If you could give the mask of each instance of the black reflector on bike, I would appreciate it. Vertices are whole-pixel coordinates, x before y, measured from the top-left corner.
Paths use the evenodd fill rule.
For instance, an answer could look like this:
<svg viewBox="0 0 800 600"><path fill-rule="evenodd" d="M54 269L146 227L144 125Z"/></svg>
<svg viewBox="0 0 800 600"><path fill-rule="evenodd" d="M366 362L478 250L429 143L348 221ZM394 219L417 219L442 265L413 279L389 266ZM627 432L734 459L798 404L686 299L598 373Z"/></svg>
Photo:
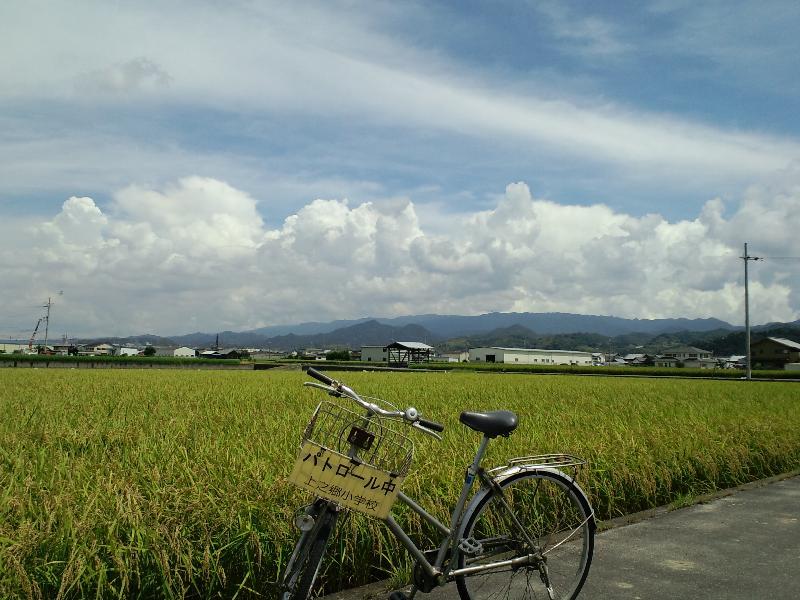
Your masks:
<svg viewBox="0 0 800 600"><path fill-rule="evenodd" d="M353 426L347 439L353 445L364 450L369 450L374 440L375 436L374 434L366 430L356 426Z"/></svg>

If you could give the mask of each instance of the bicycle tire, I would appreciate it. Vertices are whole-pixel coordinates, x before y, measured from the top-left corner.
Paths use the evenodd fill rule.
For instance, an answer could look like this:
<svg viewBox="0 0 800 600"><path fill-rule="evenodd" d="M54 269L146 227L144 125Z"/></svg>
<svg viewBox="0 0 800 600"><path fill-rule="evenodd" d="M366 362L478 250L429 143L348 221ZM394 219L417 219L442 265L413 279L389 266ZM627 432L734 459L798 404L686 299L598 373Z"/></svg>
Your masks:
<svg viewBox="0 0 800 600"><path fill-rule="evenodd" d="M328 541L335 527L338 512L335 506L321 500L314 504L309 514L316 519L313 528L299 538L291 558L287 565L283 579L283 591L281 595L281 600L307 600L312 597L314 586L322 561Z"/></svg>
<svg viewBox="0 0 800 600"><path fill-rule="evenodd" d="M495 598L518 598L522 599L551 598L541 573L545 570L556 600L572 600L576 598L586 579L593 555L595 525L592 510L585 495L573 480L556 469L544 468L533 471L522 471L506 478L500 484L503 496L535 543L534 552L538 550L544 558L544 569L537 565L498 568L485 572L456 577L457 586L462 600L487 600ZM476 544L471 555L458 549L457 568L531 555L530 545L500 501L498 491L490 491L466 515L462 538L472 538Z"/></svg>

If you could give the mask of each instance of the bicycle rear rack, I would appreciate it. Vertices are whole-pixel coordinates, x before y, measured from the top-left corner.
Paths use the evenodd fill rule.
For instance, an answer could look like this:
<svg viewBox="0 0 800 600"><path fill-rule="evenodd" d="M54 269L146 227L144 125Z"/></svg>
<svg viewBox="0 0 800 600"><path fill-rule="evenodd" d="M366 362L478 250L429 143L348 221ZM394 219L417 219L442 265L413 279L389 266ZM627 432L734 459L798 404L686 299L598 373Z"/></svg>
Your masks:
<svg viewBox="0 0 800 600"><path fill-rule="evenodd" d="M577 469L587 464L587 461L578 457L567 454L547 454L543 455L535 455L523 457L512 458L504 465L492 468L485 472L489 475L504 472L515 468L521 470L532 470L543 467L560 468L573 467Z"/></svg>

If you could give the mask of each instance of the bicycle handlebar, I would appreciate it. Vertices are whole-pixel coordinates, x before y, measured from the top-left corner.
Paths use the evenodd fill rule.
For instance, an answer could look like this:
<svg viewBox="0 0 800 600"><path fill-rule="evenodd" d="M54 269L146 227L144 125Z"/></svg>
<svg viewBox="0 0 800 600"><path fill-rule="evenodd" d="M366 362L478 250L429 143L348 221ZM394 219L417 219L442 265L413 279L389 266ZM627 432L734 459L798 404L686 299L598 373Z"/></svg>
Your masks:
<svg viewBox="0 0 800 600"><path fill-rule="evenodd" d="M310 376L325 384L330 386L336 383L333 379L311 367L307 367L307 372Z"/></svg>
<svg viewBox="0 0 800 600"><path fill-rule="evenodd" d="M344 384L333 379L321 372L311 367L307 367L306 371L310 376L325 384L321 385L311 382L307 382L303 384L321 389L335 395L343 395L348 397L372 414L390 418L401 418L414 427L433 437L442 440L438 433L444 431L444 425L422 418L414 407L410 407L403 411L399 410L391 411L382 408L376 404L364 400L353 390Z"/></svg>
<svg viewBox="0 0 800 600"><path fill-rule="evenodd" d="M443 432L444 428L444 425L419 417L418 422L421 426L434 431L439 432Z"/></svg>

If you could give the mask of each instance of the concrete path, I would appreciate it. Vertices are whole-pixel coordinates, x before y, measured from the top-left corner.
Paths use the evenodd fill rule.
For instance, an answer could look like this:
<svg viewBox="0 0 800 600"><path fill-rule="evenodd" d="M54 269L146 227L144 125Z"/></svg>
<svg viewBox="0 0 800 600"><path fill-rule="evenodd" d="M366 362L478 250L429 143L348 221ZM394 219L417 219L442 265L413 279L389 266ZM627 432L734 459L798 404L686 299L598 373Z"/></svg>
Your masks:
<svg viewBox="0 0 800 600"><path fill-rule="evenodd" d="M763 486L739 491L728 496L656 516L636 523L607 530L597 535L594 558L588 578L579 598L589 600L673 600L677 598L700 598L708 600L800 599L800 476ZM387 598L388 593L377 585L332 595L329 599L360 600L367 598ZM452 584L428 594L417 594L417 600L457 600L458 592Z"/></svg>
<svg viewBox="0 0 800 600"><path fill-rule="evenodd" d="M580 598L601 600L699 598L710 600L800 599L800 476L765 486L738 492L730 496L668 513L642 522L606 531L596 537L595 559Z"/></svg>

